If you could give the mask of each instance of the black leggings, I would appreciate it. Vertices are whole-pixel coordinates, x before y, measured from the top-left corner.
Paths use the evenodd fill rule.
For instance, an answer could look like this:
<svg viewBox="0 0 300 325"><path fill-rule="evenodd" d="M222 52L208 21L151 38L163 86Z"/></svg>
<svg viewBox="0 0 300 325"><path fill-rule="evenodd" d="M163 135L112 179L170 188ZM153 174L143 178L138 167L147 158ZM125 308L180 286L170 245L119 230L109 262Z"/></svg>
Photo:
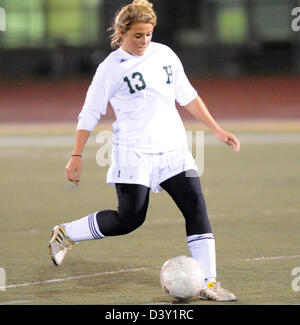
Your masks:
<svg viewBox="0 0 300 325"><path fill-rule="evenodd" d="M118 198L118 211L109 210L105 210L97 212L97 221L101 232L106 236L115 236L127 234L142 225L145 220L149 201L149 195L150 189L146 186L135 184L116 184L116 190ZM186 229L187 236L195 234L212 233L211 227L207 213L205 201L201 188L200 180L198 176L191 177L187 177L185 171L168 179L160 184L160 185L172 198L182 213L185 219Z"/></svg>

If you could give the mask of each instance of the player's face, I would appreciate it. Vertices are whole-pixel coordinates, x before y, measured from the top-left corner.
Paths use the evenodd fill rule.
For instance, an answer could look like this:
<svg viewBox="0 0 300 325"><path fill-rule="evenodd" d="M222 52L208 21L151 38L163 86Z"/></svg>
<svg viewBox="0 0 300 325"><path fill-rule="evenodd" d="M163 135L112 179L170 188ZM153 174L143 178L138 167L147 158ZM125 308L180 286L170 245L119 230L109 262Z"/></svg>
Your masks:
<svg viewBox="0 0 300 325"><path fill-rule="evenodd" d="M143 55L145 52L152 38L153 29L153 25L152 24L144 23L134 23L126 33L122 33L120 32L122 39L122 49L129 53L137 55Z"/></svg>

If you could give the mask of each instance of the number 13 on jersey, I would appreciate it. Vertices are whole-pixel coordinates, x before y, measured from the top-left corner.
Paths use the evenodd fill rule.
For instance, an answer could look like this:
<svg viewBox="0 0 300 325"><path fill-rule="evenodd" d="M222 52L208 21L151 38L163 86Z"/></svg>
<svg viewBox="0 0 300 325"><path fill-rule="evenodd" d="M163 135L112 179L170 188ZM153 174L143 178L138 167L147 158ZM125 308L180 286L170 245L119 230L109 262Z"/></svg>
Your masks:
<svg viewBox="0 0 300 325"><path fill-rule="evenodd" d="M138 76L138 81L134 86L136 90L140 91L146 88L146 84L142 74L139 72L134 72L131 77L132 80L136 79ZM134 94L136 92L131 84L131 83L128 77L126 76L123 80L126 82L129 88L130 94Z"/></svg>

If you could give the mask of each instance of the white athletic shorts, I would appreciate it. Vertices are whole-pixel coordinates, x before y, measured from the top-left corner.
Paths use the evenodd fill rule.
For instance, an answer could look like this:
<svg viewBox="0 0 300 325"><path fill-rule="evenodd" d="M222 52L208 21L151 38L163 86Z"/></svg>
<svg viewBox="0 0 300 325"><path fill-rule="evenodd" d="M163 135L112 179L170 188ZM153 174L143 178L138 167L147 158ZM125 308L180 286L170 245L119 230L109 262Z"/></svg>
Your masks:
<svg viewBox="0 0 300 325"><path fill-rule="evenodd" d="M160 192L162 189L159 184L168 179L182 172L189 170L198 170L196 163L191 153L188 149L178 149L171 151L160 153L143 153L132 149L124 148L119 148L118 150L112 149L111 162L107 175L107 182L109 185L113 185L117 183L138 184L149 187L155 193Z"/></svg>

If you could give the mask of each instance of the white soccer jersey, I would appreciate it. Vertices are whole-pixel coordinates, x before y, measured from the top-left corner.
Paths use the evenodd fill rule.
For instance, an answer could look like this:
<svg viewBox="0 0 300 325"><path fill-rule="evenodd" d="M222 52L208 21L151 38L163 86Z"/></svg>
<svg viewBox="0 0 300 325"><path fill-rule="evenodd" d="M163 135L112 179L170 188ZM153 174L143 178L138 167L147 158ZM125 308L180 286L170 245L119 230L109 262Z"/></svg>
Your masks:
<svg viewBox="0 0 300 325"><path fill-rule="evenodd" d="M117 117L113 124L114 137L113 142L114 146L125 146L133 148L142 152L155 153L167 151L179 148L187 148L187 141L184 126L176 107L175 100L183 107L196 98L197 93L190 83L185 74L181 63L178 57L169 47L155 42L151 42L143 56L132 55L126 52L121 48L111 53L98 67L87 93L84 105L79 115L77 128L92 131L103 114L106 114L107 106L109 101Z"/></svg>

